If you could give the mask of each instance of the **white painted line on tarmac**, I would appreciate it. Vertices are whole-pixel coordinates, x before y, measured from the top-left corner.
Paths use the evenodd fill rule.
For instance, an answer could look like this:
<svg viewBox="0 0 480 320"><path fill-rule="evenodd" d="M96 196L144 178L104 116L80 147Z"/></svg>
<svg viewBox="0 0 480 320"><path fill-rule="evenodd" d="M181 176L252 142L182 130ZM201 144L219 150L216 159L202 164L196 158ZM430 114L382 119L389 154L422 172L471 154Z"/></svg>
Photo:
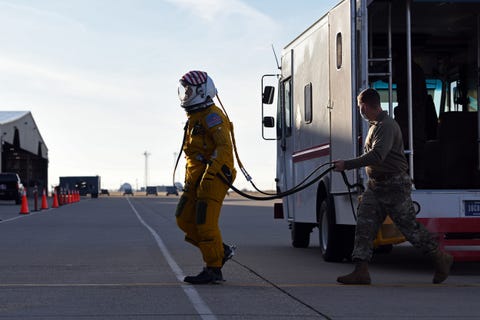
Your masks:
<svg viewBox="0 0 480 320"><path fill-rule="evenodd" d="M51 209L46 209L46 210L39 211L35 211L25 214L19 214L18 216L11 218L3 220L0 221L0 224L3 223L12 221L23 218L37 214L41 213L43 211L43 213L50 210Z"/></svg>
<svg viewBox="0 0 480 320"><path fill-rule="evenodd" d="M145 228L149 230L156 242L160 250L174 274L175 274L178 280L182 283L185 276L184 273L176 262L173 258L165 244L156 231L145 222L131 202L129 197L124 197L127 201L136 215L138 219ZM208 306L200 296L197 291L193 286L189 285L182 284L181 287L187 296L201 318L205 320L217 320L217 317L213 313Z"/></svg>

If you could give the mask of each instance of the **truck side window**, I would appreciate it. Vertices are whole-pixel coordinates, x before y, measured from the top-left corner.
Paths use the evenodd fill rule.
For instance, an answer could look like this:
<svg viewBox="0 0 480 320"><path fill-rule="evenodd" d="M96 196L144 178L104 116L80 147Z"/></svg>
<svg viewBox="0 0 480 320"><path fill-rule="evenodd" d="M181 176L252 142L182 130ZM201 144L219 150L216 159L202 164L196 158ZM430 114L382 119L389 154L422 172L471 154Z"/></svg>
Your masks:
<svg viewBox="0 0 480 320"><path fill-rule="evenodd" d="M285 137L291 136L292 132L292 94L291 90L292 82L291 77L283 82L281 87L282 91L281 98L282 98L281 103L281 114L284 126Z"/></svg>
<svg viewBox="0 0 480 320"><path fill-rule="evenodd" d="M337 70L341 68L342 66L342 35L341 33L337 33L336 40L336 64Z"/></svg>
<svg viewBox="0 0 480 320"><path fill-rule="evenodd" d="M312 121L312 83L308 83L304 88L304 113L305 123L310 124Z"/></svg>

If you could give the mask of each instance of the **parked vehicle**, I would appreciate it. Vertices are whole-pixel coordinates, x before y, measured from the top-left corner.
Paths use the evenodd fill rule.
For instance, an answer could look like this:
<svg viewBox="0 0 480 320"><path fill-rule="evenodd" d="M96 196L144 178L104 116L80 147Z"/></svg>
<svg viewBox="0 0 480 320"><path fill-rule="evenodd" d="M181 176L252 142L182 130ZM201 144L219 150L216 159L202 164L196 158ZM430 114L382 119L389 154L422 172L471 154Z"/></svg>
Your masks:
<svg viewBox="0 0 480 320"><path fill-rule="evenodd" d="M157 187L153 186L147 186L146 189L146 196L151 195L153 195L158 196Z"/></svg>
<svg viewBox="0 0 480 320"><path fill-rule="evenodd" d="M167 196L172 195L174 195L178 196L179 194L176 186L167 186L166 189L166 194Z"/></svg>
<svg viewBox="0 0 480 320"><path fill-rule="evenodd" d="M24 189L19 176L17 173L0 173L0 200L14 200L17 205L21 203L22 194Z"/></svg>
<svg viewBox="0 0 480 320"><path fill-rule="evenodd" d="M132 188L125 188L123 193L124 197L125 195L129 195L134 196L134 194Z"/></svg>
<svg viewBox="0 0 480 320"><path fill-rule="evenodd" d="M81 196L85 196L90 194L92 198L97 198L100 190L101 190L100 185L101 180L99 176L70 176L66 177L60 177L60 181L59 186L65 190L78 190Z"/></svg>
<svg viewBox="0 0 480 320"><path fill-rule="evenodd" d="M262 77L263 95L263 115L273 114L265 104L272 104L274 86L266 86L264 80L278 80L278 91L276 117L264 117L263 138L269 138L268 126L277 141L277 190L284 191L292 188L303 181L315 169L334 160L356 158L362 154L364 141L369 124L361 119L356 104L356 96L367 87L376 88L380 93L383 107L399 124L404 135L405 153L409 163L409 173L414 182L412 196L417 205L418 219L433 233L438 234L442 245L458 260L480 260L478 235L480 231L479 113L480 97L479 93L480 47L479 27L480 1L417 1L343 0L285 47L282 53L280 65L281 74ZM323 180L294 195L284 198L282 204L277 204L277 212L283 212L291 228L292 243L294 247L308 247L313 228L318 227L321 252L326 261L340 261L350 256L353 244L357 198L361 188L352 190L347 187L339 173L330 172ZM350 184L366 184L366 176L363 168L346 172ZM381 239L376 239L375 246L390 246L403 240L395 234L390 237L385 233Z"/></svg>
<svg viewBox="0 0 480 320"><path fill-rule="evenodd" d="M107 189L101 189L100 192L101 195L105 195L110 196L109 190Z"/></svg>

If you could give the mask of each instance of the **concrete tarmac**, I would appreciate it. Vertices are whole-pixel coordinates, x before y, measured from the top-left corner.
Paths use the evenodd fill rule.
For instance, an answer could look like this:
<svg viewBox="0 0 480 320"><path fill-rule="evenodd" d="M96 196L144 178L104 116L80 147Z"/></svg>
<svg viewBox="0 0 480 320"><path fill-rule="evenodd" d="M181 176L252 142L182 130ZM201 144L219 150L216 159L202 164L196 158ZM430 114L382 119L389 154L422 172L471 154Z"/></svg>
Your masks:
<svg viewBox="0 0 480 320"><path fill-rule="evenodd" d="M224 242L237 244L238 248L235 257L224 266L223 272L226 282L218 285L191 286L180 281L186 275L196 274L202 270L201 257L197 249L183 241L183 233L176 227L174 214L178 197L135 197L102 197L98 199L83 198L81 202L20 216L18 206L0 201L0 319L360 319L480 319L480 309L477 304L480 293L480 262L455 262L451 275L443 285L431 285L432 269L428 260L409 245L397 246L389 255L376 255L371 265L372 286L344 286L336 283L336 277L351 271L353 267L351 263L327 263L322 260L318 246L318 231L311 234L311 248L297 249L291 247L288 226L285 221L273 219L273 202L254 202L232 196L226 199L221 220Z"/></svg>

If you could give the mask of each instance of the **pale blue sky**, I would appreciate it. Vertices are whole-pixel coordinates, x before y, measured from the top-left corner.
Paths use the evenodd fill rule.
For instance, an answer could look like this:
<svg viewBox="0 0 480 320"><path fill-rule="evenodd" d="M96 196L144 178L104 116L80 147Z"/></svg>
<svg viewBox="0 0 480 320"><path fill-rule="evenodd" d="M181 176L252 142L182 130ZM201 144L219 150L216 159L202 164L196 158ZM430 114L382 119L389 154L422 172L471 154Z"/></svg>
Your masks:
<svg viewBox="0 0 480 320"><path fill-rule="evenodd" d="M207 71L214 81L235 128L237 143L242 161L258 186L270 189L274 187L275 169L275 142L262 141L260 127L260 79L263 74L277 72L271 48L272 43L279 54L284 46L336 4L340 0L259 1L243 0L0 0L0 110L31 110L49 150L49 184L57 184L59 175L101 175L103 187L115 189L125 182L144 186L144 150L149 151L149 185L171 184L174 154L178 152L183 133L184 111L180 108L177 93L178 78L191 69ZM240 187L250 186L239 173L235 184ZM183 182L183 160L177 172L177 181Z"/></svg>

